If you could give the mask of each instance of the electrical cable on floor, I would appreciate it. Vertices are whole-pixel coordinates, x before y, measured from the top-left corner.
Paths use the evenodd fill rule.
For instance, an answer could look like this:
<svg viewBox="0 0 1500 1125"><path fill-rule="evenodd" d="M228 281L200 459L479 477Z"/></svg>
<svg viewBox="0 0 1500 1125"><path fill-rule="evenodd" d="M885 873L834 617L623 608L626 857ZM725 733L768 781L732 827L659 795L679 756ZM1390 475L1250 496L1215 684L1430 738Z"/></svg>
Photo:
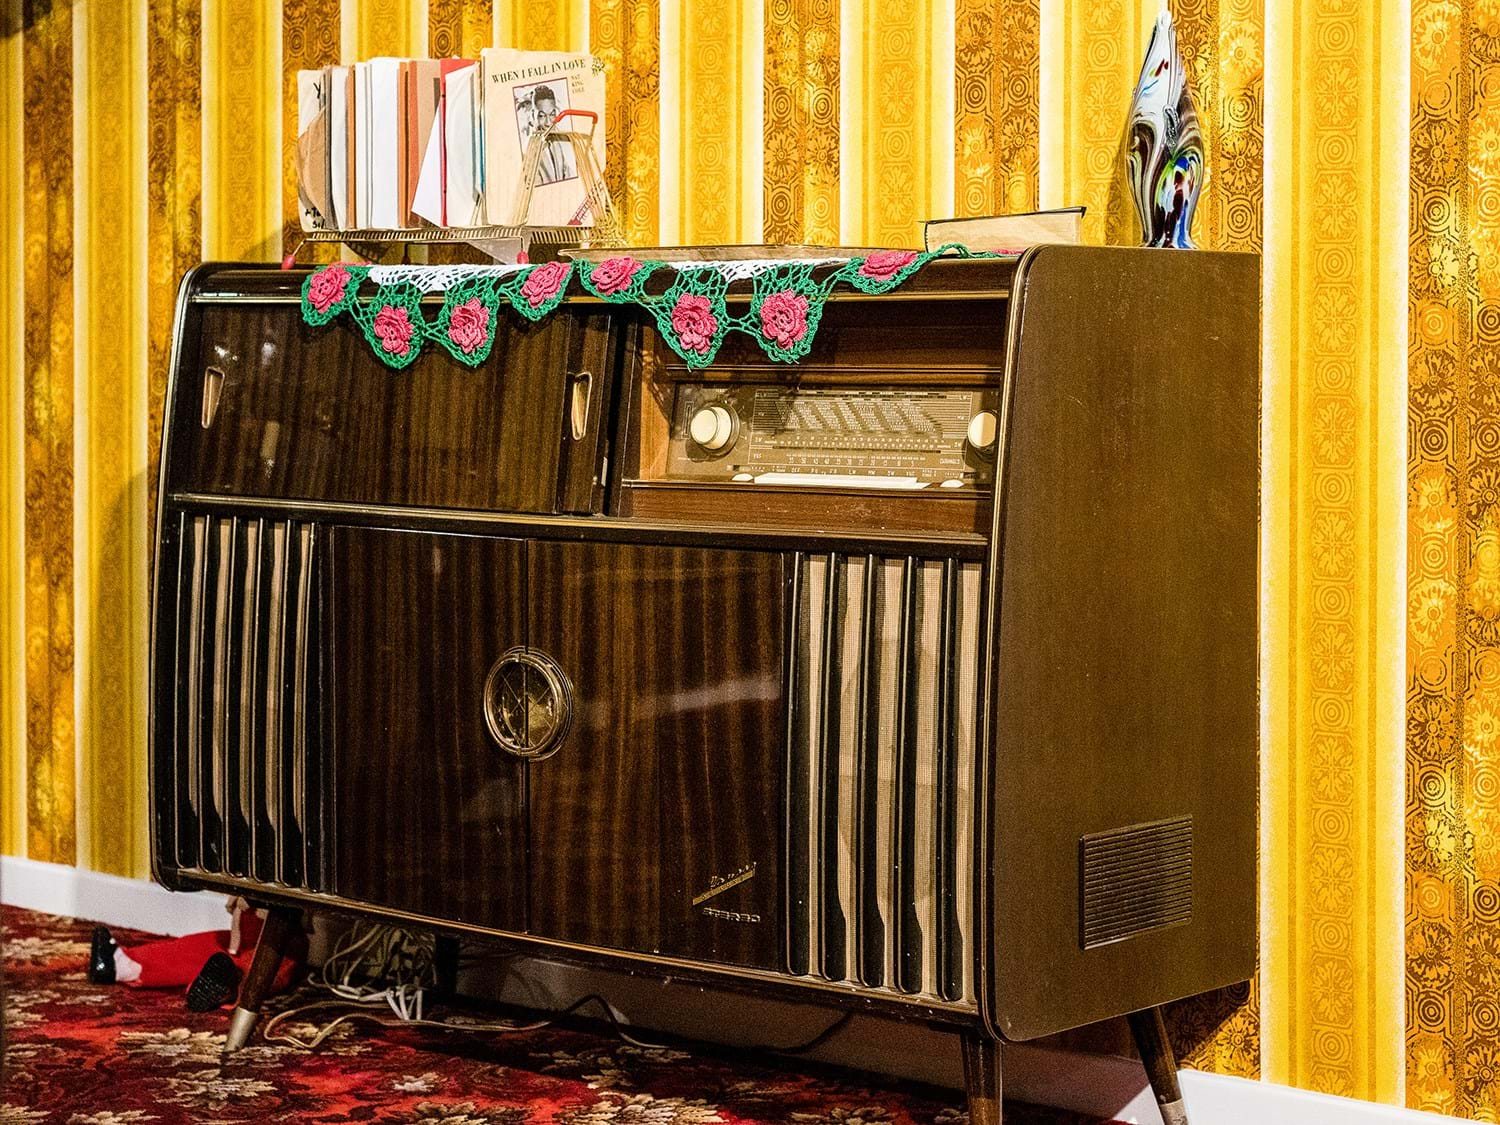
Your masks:
<svg viewBox="0 0 1500 1125"><path fill-rule="evenodd" d="M800 1044L789 1046L766 1046L753 1049L785 1054L798 1054L812 1050L821 1045L846 1026L855 1014L853 1010L846 1010L810 1039Z"/></svg>
<svg viewBox="0 0 1500 1125"><path fill-rule="evenodd" d="M543 1019L528 1023L501 1021L482 1022L472 1021L456 1022L397 1016L394 1020L379 1014L359 1009L347 1012L319 1028L311 1038L303 1039L289 1033L277 1033L276 1029L283 1023L316 1009L347 1007L362 1002L346 1000L320 1001L279 1013L266 1024L264 1034L265 1040L312 1051L323 1042L341 1025L356 1020L364 1020L388 1027L428 1027L451 1031L482 1033L520 1033L544 1029L571 1015L589 1003L596 1003L603 1011L615 1035L628 1044L642 1049L655 1050L671 1049L668 1045L653 1043L635 1038L628 1033L615 1010L601 995L590 993L580 998L563 1010Z"/></svg>
<svg viewBox="0 0 1500 1125"><path fill-rule="evenodd" d="M334 999L318 1001L278 1013L264 1025L264 1040L313 1051L341 1026L361 1019L387 1027L423 1027L454 1031L507 1034L542 1030L594 1003L602 1010L613 1032L621 1041L641 1049L672 1049L667 1046L638 1039L627 1033L622 1017L604 997L596 993L587 993L559 1012L534 1022L493 1021L487 1022L426 1019L423 995L436 982L435 941L431 934L416 934L393 926L359 922L343 935L309 982L332 993ZM806 1042L787 1046L762 1045L753 1049L793 1055L813 1050L846 1026L854 1014L852 1010L844 1012ZM309 1038L277 1030L290 1021L315 1010L349 1009L315 1030ZM386 1005L395 1019L365 1009L368 1005Z"/></svg>

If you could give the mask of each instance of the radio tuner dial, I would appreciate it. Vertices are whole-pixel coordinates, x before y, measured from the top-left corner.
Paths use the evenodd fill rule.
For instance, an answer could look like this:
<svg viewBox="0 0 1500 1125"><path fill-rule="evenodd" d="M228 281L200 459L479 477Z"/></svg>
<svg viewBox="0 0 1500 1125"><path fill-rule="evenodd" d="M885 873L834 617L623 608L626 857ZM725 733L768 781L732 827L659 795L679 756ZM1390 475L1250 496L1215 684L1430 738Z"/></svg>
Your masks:
<svg viewBox="0 0 1500 1125"><path fill-rule="evenodd" d="M711 452L718 452L727 448L735 438L736 418L731 409L723 405L711 405L700 409L694 413L689 424L689 435L695 444Z"/></svg>
<svg viewBox="0 0 1500 1125"><path fill-rule="evenodd" d="M987 455L993 452L996 440L997 417L993 411L985 410L976 414L971 418L967 430L967 442L976 452Z"/></svg>

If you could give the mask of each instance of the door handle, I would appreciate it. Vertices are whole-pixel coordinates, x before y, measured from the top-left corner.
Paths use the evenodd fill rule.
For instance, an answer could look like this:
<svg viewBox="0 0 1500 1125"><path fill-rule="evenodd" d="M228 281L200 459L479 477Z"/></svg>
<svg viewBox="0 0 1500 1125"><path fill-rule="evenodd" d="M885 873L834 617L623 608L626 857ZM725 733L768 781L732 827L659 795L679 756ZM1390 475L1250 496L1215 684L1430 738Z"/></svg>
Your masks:
<svg viewBox="0 0 1500 1125"><path fill-rule="evenodd" d="M551 756L560 749L570 729L573 715L573 687L567 675L553 657L537 650L518 645L504 653L493 665L486 679L483 698L484 717L491 736L502 749L513 756L528 761L539 761Z"/></svg>
<svg viewBox="0 0 1500 1125"><path fill-rule="evenodd" d="M592 384L592 374L586 371L572 376L569 397L569 417L571 436L574 441L580 441L587 435Z"/></svg>

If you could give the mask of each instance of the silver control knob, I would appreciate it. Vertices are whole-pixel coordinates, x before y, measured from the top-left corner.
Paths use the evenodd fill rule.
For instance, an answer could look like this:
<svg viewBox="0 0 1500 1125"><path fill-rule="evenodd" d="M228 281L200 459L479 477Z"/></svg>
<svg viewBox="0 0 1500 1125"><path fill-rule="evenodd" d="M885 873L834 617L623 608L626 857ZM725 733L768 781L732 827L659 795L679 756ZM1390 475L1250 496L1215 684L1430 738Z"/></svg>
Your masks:
<svg viewBox="0 0 1500 1125"><path fill-rule="evenodd" d="M967 429L967 442L976 451L982 453L991 453L996 442L997 420L995 412L986 410L975 414L971 419Z"/></svg>
<svg viewBox="0 0 1500 1125"><path fill-rule="evenodd" d="M713 405L699 409L692 417L689 426L689 435L696 444L709 451L719 451L725 449L733 440L735 418L730 409L721 405Z"/></svg>

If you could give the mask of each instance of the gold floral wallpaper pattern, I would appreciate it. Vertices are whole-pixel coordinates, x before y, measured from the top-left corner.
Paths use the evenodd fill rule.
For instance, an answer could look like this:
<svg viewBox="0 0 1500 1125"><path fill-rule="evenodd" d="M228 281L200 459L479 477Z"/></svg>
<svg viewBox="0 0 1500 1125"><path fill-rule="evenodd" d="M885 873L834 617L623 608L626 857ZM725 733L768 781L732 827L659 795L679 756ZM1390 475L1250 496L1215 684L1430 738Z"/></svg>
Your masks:
<svg viewBox="0 0 1500 1125"><path fill-rule="evenodd" d="M1040 3L1036 0L956 0L954 62L955 86L955 214L984 215L1036 209L1039 167L1039 69Z"/></svg>
<svg viewBox="0 0 1500 1125"><path fill-rule="evenodd" d="M829 244L838 241L839 223L840 12L837 0L768 0L764 23L764 212L762 236L766 242Z"/></svg>
<svg viewBox="0 0 1500 1125"><path fill-rule="evenodd" d="M0 368L5 373L0 389L0 495L0 637L0 854L24 854L26 849L27 763L28 722L25 685L28 674L25 638L25 474L26 362L25 250L23 238L0 236ZM0 112L0 230L21 231L26 189L24 169L24 125L21 114ZM23 38L20 7L11 0L0 4L0 98L7 107L24 102Z"/></svg>
<svg viewBox="0 0 1500 1125"><path fill-rule="evenodd" d="M27 854L36 859L72 864L76 855L73 577L73 489L74 485L73 388L73 22L71 6L34 1L21 5L24 106L24 114L25 184L23 225L25 313L24 329L25 467L24 511L26 700Z"/></svg>
<svg viewBox="0 0 1500 1125"><path fill-rule="evenodd" d="M1267 524L1263 579L1278 596L1273 627L1264 631L1267 695L1275 703L1263 802L1265 891L1262 954L1263 1067L1266 1077L1337 1094L1390 1102L1401 1097L1403 1066L1388 1044L1401 1041L1402 944L1399 905L1402 749L1401 578L1406 547L1400 495L1405 472L1404 425L1405 180L1399 155L1406 123L1407 13L1399 0L1308 0L1278 8L1275 39L1267 38L1266 92L1299 92L1266 105L1265 214L1277 224L1265 238L1266 450L1263 479ZM1284 1011L1295 1020L1271 1033L1268 1013Z"/></svg>
<svg viewBox="0 0 1500 1125"><path fill-rule="evenodd" d="M911 243L921 217L1087 201L1092 237L1130 241L1133 217L1115 176L1128 93L1158 4L1137 0L759 0L710 8L660 0L288 0L252 35L223 35L244 0L123 0L107 19L44 0L0 0L6 100L21 140L24 222L0 228L5 261L20 264L19 339L3 360L21 394L19 442L0 442L5 525L20 532L0 640L25 697L2 711L7 846L36 857L142 874L145 818L140 744L113 740L107 717L142 707L144 565L130 545L149 541L153 466L177 279L210 248L273 258L296 244L295 185L289 173L295 70L386 50L471 54L492 41L541 48L591 46L610 68L609 181L634 242L676 237ZM1492 0L1410 0L1410 7L1340 0L1172 0L1203 117L1211 171L1196 231L1205 246L1266 252L1268 428L1296 438L1295 480L1268 462L1267 483L1295 518L1271 507L1268 583L1293 578L1267 609L1268 648L1282 670L1269 678L1266 815L1273 828L1264 867L1270 907L1260 986L1176 1007L1172 1022L1191 1064L1495 1121L1500 1113L1500 627L1500 94L1500 10ZM1384 939L1383 806L1370 799L1402 764L1378 706L1384 570L1359 567L1394 534L1379 491L1392 397L1389 281L1410 297L1407 518L1404 938ZM101 348L124 316L74 307L74 271L90 286L140 276L145 333L115 365ZM104 38L144 24L145 57L112 77L91 60ZM1410 131L1409 215L1397 248L1384 207ZM686 90L716 113L710 127L684 137L671 110ZM1393 133L1387 104L1410 60L1411 101ZM698 55L663 57L662 38L687 33ZM121 208L142 216L139 235L100 222Z"/></svg>
<svg viewBox="0 0 1500 1125"><path fill-rule="evenodd" d="M1478 0L1413 0L1412 9L1410 253L1409 588L1407 655L1407 1090L1412 1106L1490 1121L1500 1120L1500 8Z"/></svg>
<svg viewBox="0 0 1500 1125"><path fill-rule="evenodd" d="M660 158L659 154L660 72L659 62L660 16L658 0L594 0L590 5L590 49L606 63L606 180L629 242L638 245L658 244Z"/></svg>

